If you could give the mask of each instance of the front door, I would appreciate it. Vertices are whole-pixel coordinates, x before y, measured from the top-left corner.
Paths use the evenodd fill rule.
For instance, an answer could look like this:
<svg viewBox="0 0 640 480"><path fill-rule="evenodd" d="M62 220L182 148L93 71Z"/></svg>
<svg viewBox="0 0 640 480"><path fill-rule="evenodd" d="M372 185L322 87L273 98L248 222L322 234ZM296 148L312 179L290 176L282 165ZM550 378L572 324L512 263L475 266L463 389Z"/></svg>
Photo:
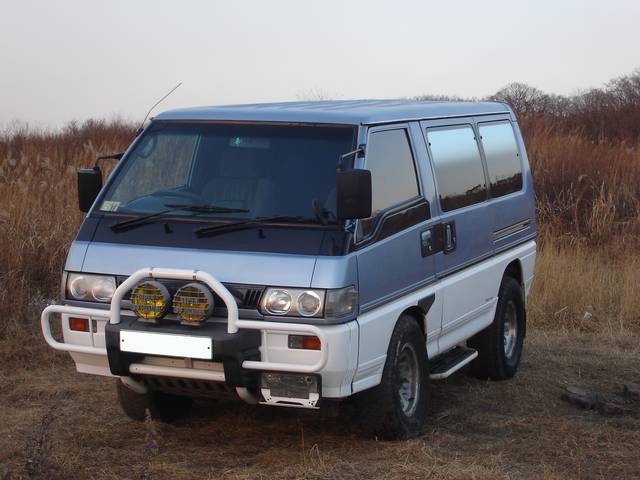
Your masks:
<svg viewBox="0 0 640 480"><path fill-rule="evenodd" d="M358 221L356 236L356 247L358 251L359 291L362 313L399 298L435 280L435 263L433 255L425 254L422 244L421 233L429 228L431 221L430 207L425 197L417 159L418 154L411 136L420 134L417 124L413 130L408 123L371 128L368 134L364 167L372 172L372 217ZM440 331L440 319L435 317L427 327L428 333Z"/></svg>

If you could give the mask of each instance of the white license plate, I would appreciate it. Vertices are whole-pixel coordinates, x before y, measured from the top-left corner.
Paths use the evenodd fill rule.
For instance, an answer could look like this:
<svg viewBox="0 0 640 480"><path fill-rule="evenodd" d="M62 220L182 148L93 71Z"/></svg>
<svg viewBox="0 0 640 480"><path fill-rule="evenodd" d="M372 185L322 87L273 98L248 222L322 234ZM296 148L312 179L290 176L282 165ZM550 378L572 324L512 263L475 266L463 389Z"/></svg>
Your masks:
<svg viewBox="0 0 640 480"><path fill-rule="evenodd" d="M156 333L120 330L120 350L126 352L189 358L204 359L212 359L212 338L174 334Z"/></svg>

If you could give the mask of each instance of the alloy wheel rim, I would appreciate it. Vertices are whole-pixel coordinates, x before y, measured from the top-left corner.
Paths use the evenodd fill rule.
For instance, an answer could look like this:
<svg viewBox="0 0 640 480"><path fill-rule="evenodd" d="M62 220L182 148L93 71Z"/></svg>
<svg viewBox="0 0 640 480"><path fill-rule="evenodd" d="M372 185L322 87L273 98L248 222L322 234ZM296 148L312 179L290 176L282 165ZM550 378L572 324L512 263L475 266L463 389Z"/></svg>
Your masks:
<svg viewBox="0 0 640 480"><path fill-rule="evenodd" d="M398 364L398 374L399 378L398 387L398 395L401 409L406 416L411 416L416 409L420 392L419 371L419 367L416 352L412 344L406 343L402 347L399 357Z"/></svg>
<svg viewBox="0 0 640 480"><path fill-rule="evenodd" d="M514 354L517 341L518 328L517 323L517 314L514 302L511 301L507 303L503 323L503 342L504 352L507 359L511 359Z"/></svg>

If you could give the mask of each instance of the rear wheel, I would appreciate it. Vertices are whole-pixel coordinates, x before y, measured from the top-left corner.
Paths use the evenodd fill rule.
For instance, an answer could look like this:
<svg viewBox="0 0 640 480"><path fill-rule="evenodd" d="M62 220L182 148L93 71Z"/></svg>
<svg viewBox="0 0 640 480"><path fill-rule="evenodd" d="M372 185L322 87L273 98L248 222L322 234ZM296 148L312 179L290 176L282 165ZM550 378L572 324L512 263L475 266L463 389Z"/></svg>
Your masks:
<svg viewBox="0 0 640 480"><path fill-rule="evenodd" d="M117 395L122 409L127 416L134 420L143 421L146 415L146 410L149 410L151 417L166 422L170 422L187 416L191 409L193 403L193 399L189 397L173 395L157 391L150 390L143 394L138 393L132 390L119 380L116 380Z"/></svg>
<svg viewBox="0 0 640 480"><path fill-rule="evenodd" d="M501 283L494 321L486 328L477 334L468 341L468 345L478 351L478 357L471 365L471 373L475 376L482 379L503 380L511 378L515 375L521 358L525 329L525 308L523 291L518 281L511 277L505 276Z"/></svg>
<svg viewBox="0 0 640 480"><path fill-rule="evenodd" d="M402 315L395 326L389 346L381 383L372 389L361 393L358 398L358 414L365 430L384 439L402 439L414 437L420 434L424 427L428 411L430 388L428 362L424 335L413 317L406 315Z"/></svg>

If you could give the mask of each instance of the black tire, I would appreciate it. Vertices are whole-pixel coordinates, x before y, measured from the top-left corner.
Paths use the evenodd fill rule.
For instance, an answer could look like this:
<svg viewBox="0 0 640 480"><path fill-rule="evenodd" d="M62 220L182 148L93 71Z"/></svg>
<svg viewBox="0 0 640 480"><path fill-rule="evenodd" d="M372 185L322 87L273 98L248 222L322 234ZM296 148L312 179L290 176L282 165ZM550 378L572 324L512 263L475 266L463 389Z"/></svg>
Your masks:
<svg viewBox="0 0 640 480"><path fill-rule="evenodd" d="M430 390L429 369L425 338L415 319L408 315L402 315L397 322L390 340L386 360L380 385L359 394L356 403L359 419L365 432L387 440L412 438L421 434L425 426L430 400ZM417 370L412 374L407 374L407 368L402 366L412 362L412 357ZM414 384L413 393L407 384ZM410 377L414 381L408 381Z"/></svg>
<svg viewBox="0 0 640 480"><path fill-rule="evenodd" d="M147 408L153 418L165 422L170 422L184 417L188 415L191 409L193 403L193 399L189 397L173 395L161 392L150 390L144 394L140 394L132 390L124 384L118 379L116 382L117 395L122 409L127 416L132 419L138 421L144 421Z"/></svg>
<svg viewBox="0 0 640 480"><path fill-rule="evenodd" d="M470 365L471 374L479 379L504 380L512 378L517 371L522 353L526 324L525 305L523 291L518 281L512 277L506 275L501 282L495 316L492 324L467 341L468 346L477 350L479 355ZM505 335L507 328L511 331L508 341ZM515 328L515 333L510 329Z"/></svg>

